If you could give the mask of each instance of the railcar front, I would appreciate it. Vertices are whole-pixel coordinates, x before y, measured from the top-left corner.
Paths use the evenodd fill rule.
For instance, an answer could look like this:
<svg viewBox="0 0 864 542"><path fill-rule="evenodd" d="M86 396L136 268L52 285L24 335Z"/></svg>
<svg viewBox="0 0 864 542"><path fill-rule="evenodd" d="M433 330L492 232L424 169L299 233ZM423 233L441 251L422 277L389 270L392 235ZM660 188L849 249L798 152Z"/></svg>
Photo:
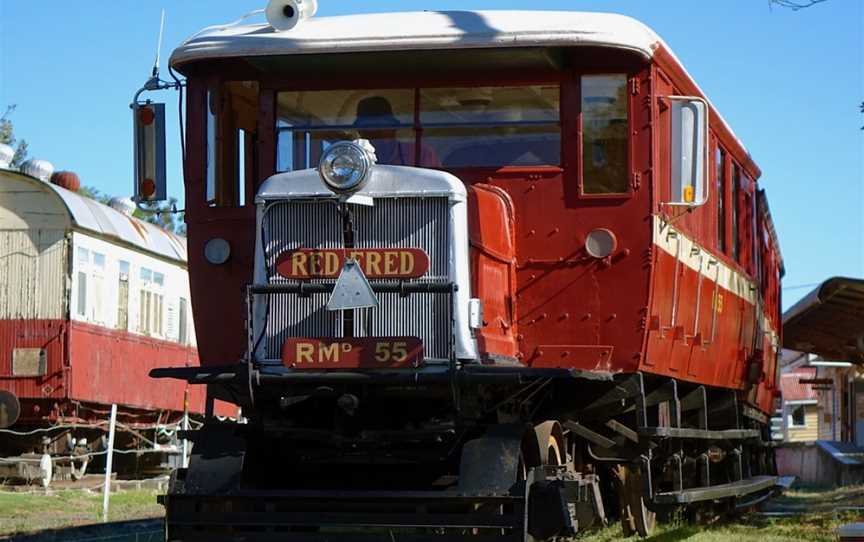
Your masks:
<svg viewBox="0 0 864 542"><path fill-rule="evenodd" d="M655 55L664 45L649 29L628 18L603 14L428 12L310 19L288 34L267 26L239 26L196 36L175 51L171 64L187 76L186 196L193 302L203 367L155 371L151 374L207 385L209 398L240 404L250 423L231 427L211 422L190 436L196 442L190 468L178 470L164 499L169 540L274 534L308 540L380 529L419 539L432 534L526 540L566 535L606 521L604 491L618 493L616 510L627 530L649 534L657 509L769 493L775 481L753 424L742 426L736 387L709 388L691 375L650 374L644 363L651 316L654 279L656 209L702 212L709 193L709 114L712 110L702 96L654 95ZM653 124L661 106L670 112L660 128Z"/></svg>

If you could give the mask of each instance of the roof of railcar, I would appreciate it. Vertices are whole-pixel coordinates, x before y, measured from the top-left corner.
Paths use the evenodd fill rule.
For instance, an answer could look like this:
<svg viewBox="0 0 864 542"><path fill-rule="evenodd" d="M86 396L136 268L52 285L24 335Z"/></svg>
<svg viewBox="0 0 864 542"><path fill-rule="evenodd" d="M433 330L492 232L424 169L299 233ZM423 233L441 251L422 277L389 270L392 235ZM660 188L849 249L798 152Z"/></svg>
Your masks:
<svg viewBox="0 0 864 542"><path fill-rule="evenodd" d="M2 182L7 183L11 178L21 182L29 182L43 187L57 195L63 203L68 212L73 225L83 231L94 233L99 236L116 239L142 250L168 259L185 263L187 259L187 243L185 237L177 235L157 226L120 212L95 200L51 183L44 182L17 171L0 169L0 176L7 176Z"/></svg>
<svg viewBox="0 0 864 542"><path fill-rule="evenodd" d="M198 59L223 57L430 49L557 46L603 46L631 50L650 58L661 39L649 28L635 19L617 14L559 11L422 11L316 17L306 20L290 31L278 32L267 24L210 27L190 38L174 51L170 63L177 65Z"/></svg>
<svg viewBox="0 0 864 542"><path fill-rule="evenodd" d="M430 11L363 14L309 18L290 31L276 31L268 24L234 24L210 26L190 37L173 52L170 63L175 67L199 60L243 57L337 53L456 49L595 46L632 51L650 60L661 47L680 63L666 44L652 29L636 19L621 14L567 11L492 10L488 11ZM746 149L719 113L718 118L746 153Z"/></svg>

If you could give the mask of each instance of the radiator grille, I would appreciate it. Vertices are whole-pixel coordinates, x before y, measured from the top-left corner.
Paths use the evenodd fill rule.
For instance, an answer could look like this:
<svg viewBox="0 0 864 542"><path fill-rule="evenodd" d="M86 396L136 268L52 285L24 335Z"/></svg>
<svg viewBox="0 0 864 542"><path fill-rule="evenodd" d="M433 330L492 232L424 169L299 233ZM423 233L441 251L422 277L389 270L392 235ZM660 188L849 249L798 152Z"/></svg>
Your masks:
<svg viewBox="0 0 864 542"><path fill-rule="evenodd" d="M356 248L422 248L430 258L430 271L416 282L447 282L449 250L449 202L447 198L378 198L372 207L352 206ZM426 359L448 359L451 346L451 300L447 294L416 294L405 297L395 294L378 293L379 307L354 311L354 335L358 337L369 336L416 336L424 342ZM268 281L272 283L292 283L275 272L275 261L283 252L300 248L343 248L341 219L334 201L288 201L271 204L265 211L262 234ZM284 339L292 336L341 337L343 328L340 312L330 312L325 307L329 294L317 294L306 297L290 294L270 295L267 325L265 335L265 358L272 360L280 359ZM316 280L327 283L335 280Z"/></svg>

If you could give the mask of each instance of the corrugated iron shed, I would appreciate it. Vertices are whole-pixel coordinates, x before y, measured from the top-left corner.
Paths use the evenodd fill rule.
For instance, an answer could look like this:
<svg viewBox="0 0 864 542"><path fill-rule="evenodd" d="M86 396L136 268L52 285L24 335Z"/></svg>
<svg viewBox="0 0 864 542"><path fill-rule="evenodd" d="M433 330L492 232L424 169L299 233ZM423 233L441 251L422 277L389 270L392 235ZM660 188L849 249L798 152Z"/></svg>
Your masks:
<svg viewBox="0 0 864 542"><path fill-rule="evenodd" d="M783 346L790 349L815 354L827 360L847 361L864 364L864 279L841 277L834 277L827 280L785 312L783 319Z"/></svg>
<svg viewBox="0 0 864 542"><path fill-rule="evenodd" d="M798 368L798 369L782 374L780 384L783 400L787 402L817 401L818 397L817 393L811 385L799 383L803 379L811 379L815 378L817 373L815 368Z"/></svg>

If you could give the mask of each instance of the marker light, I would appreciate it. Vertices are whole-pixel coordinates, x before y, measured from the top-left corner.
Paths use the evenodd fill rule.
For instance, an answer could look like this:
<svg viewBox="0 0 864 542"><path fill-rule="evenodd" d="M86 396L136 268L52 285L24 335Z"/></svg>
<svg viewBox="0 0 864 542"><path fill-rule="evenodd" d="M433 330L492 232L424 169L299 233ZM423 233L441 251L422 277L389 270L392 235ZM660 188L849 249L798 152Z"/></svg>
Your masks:
<svg viewBox="0 0 864 542"><path fill-rule="evenodd" d="M374 161L374 156L370 153L358 142L341 141L330 146L323 154L319 163L318 170L323 182L332 190L339 193L356 191L363 187L369 178Z"/></svg>
<svg viewBox="0 0 864 542"><path fill-rule="evenodd" d="M585 247L586 252L591 256L598 259L606 258L612 254L617 247L617 240L614 234L610 230L603 228L599 228L591 231L586 238Z"/></svg>
<svg viewBox="0 0 864 542"><path fill-rule="evenodd" d="M214 238L206 241L204 248L204 254L205 258L210 264L217 265L223 264L229 259L231 251L230 244L225 239L219 238Z"/></svg>

